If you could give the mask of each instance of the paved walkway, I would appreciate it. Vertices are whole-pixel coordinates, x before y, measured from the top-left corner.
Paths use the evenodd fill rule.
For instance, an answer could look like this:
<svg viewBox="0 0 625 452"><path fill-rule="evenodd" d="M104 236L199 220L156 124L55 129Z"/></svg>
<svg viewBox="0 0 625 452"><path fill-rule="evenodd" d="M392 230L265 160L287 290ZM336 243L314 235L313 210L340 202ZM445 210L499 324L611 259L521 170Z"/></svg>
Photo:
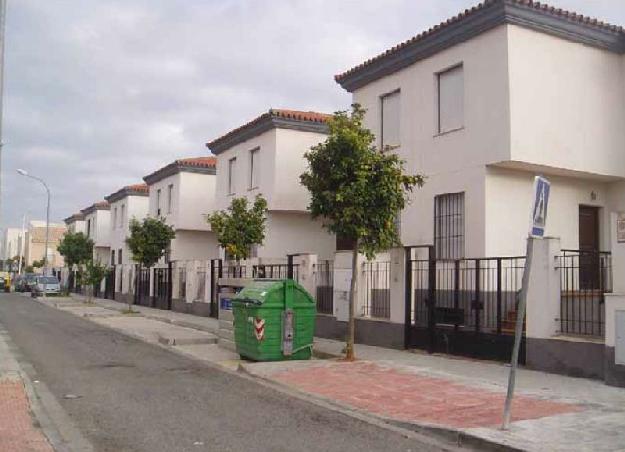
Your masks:
<svg viewBox="0 0 625 452"><path fill-rule="evenodd" d="M335 359L270 363L241 362L236 355L220 350L217 345L184 345L176 348L198 359L209 361L231 368L236 366L253 375L335 404L339 406L379 417L396 423L413 425L415 429L434 427L438 430L450 431L520 450L551 451L625 451L625 390L607 386L602 382L520 369L517 375L517 390L513 408L513 422L509 431L499 430L509 368L506 364L361 345L356 346L357 362L347 363ZM214 319L135 306L144 316L166 322L193 327L206 331L216 331L218 321ZM343 342L315 338L315 350L325 355L341 356ZM107 300L96 300L96 305L119 310L123 304ZM120 324L112 317L103 316L98 323Z"/></svg>

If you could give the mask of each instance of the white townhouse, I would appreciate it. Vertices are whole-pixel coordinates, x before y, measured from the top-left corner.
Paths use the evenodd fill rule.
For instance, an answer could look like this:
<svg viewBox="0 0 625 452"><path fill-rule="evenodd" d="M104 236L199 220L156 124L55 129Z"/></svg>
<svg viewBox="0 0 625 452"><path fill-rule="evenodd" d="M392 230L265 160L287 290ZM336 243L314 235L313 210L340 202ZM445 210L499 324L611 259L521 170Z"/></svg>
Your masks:
<svg viewBox="0 0 625 452"><path fill-rule="evenodd" d="M133 264L132 256L126 243L126 240L130 235L129 225L132 218L140 221L147 216L149 207L149 193L147 184L136 184L127 186L105 197L106 201L110 204L110 230L109 234L110 252L110 257L109 261L111 266L127 264Z"/></svg>
<svg viewBox="0 0 625 452"><path fill-rule="evenodd" d="M176 234L167 257L169 261L204 260L219 257L219 250L215 234L210 230L210 226L207 222L207 215L214 210L214 197L216 181L216 159L212 157L196 157L179 159L144 177L144 180L149 187L149 204L148 215L155 218L163 218L165 222L174 228Z"/></svg>
<svg viewBox="0 0 625 452"><path fill-rule="evenodd" d="M252 201L260 193L268 202L268 211L264 244L251 252L253 257L268 258L284 258L287 254L302 253L314 253L325 259L331 258L336 248L335 237L322 228L321 222L312 220L307 209L310 200L308 190L300 184L299 176L306 170L307 164L303 154L327 138L328 129L326 122L330 115L320 113L277 109L272 109L253 120L208 143L207 147L217 156L217 172L216 209L226 209L234 197L245 197Z"/></svg>
<svg viewBox="0 0 625 452"><path fill-rule="evenodd" d="M67 228L67 231L71 233L76 233L81 232L86 235L86 225L85 216L82 212L78 212L68 217L63 220Z"/></svg>
<svg viewBox="0 0 625 452"><path fill-rule="evenodd" d="M336 81L353 95L353 100L367 109L366 126L374 132L380 146L392 145L407 162L407 170L428 176L424 187L415 191L410 204L401 215L401 234L404 245L434 244L438 258L524 255L524 239L527 235L534 175L542 174L552 182L547 234L561 238L562 248L610 250L609 212L625 208L625 34L621 28L526 0L489 0L452 18L335 77Z"/></svg>
<svg viewBox="0 0 625 452"><path fill-rule="evenodd" d="M85 227L85 234L94 241L93 256L94 259L102 264L108 264L110 257L110 204L106 201L99 201L80 211L84 215Z"/></svg>

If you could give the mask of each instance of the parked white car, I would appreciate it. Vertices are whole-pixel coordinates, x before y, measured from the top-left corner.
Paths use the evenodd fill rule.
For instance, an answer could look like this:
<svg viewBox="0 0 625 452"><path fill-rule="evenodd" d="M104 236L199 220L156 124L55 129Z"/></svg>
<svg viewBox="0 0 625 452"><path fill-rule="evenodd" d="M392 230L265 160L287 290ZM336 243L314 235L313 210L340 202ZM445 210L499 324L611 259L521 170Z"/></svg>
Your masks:
<svg viewBox="0 0 625 452"><path fill-rule="evenodd" d="M45 290L46 295L58 295L60 292L60 282L56 277L52 276L36 276L36 283L33 288L33 291L38 294L43 294Z"/></svg>

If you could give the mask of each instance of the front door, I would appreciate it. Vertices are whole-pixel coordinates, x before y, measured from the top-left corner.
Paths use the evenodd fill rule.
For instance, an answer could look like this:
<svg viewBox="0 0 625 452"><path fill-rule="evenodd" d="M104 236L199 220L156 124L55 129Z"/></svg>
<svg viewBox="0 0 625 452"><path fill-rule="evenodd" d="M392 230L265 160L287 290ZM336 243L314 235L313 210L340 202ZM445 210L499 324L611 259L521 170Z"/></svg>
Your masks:
<svg viewBox="0 0 625 452"><path fill-rule="evenodd" d="M599 210L597 207L585 206L579 206L579 248L580 252L579 263L579 267L580 289L592 289L599 288L600 267L599 250Z"/></svg>

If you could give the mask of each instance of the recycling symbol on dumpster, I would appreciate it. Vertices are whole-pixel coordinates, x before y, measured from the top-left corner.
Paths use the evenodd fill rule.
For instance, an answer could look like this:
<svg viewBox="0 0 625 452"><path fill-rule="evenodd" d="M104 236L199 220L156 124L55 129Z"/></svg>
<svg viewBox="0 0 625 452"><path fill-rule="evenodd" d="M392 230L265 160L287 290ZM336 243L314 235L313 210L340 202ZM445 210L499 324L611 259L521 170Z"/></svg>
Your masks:
<svg viewBox="0 0 625 452"><path fill-rule="evenodd" d="M253 321L255 336L258 341L262 341L264 339L265 329L265 320L261 318L257 317Z"/></svg>

